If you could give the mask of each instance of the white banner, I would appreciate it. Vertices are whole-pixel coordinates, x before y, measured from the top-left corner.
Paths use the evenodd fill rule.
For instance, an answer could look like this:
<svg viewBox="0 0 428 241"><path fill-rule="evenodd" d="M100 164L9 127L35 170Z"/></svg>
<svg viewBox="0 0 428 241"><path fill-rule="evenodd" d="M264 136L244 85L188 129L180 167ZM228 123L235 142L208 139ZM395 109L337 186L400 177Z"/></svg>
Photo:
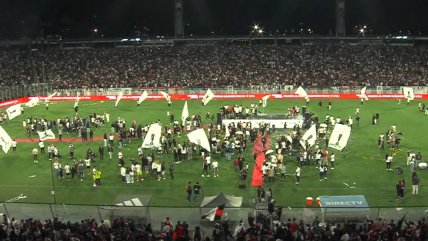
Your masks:
<svg viewBox="0 0 428 241"><path fill-rule="evenodd" d="M334 129L330 137L328 146L335 149L340 150L341 150L346 147L347 143L351 133L351 128L348 126L340 124L336 124Z"/></svg>
<svg viewBox="0 0 428 241"><path fill-rule="evenodd" d="M368 87L364 87L360 90L360 93L359 97L365 100L368 100L368 98L366 94L366 88Z"/></svg>
<svg viewBox="0 0 428 241"><path fill-rule="evenodd" d="M42 131L38 131L39 138L42 142L43 141L51 139L55 139L55 135L52 131L52 130L48 129L50 130Z"/></svg>
<svg viewBox="0 0 428 241"><path fill-rule="evenodd" d="M20 115L21 115L22 111L21 113L21 104L16 104L18 105L14 105L6 109L7 115L8 115L8 119L11 120Z"/></svg>
<svg viewBox="0 0 428 241"><path fill-rule="evenodd" d="M144 91L140 97L139 98L137 102L138 105L142 103L147 97L148 95L148 93L145 89Z"/></svg>
<svg viewBox="0 0 428 241"><path fill-rule="evenodd" d="M316 127L315 125L312 125L305 133L302 137L300 141L300 143L302 146L302 147L306 148L311 147L315 144L317 136ZM306 142L307 142L309 146L308 147L306 146Z"/></svg>
<svg viewBox="0 0 428 241"><path fill-rule="evenodd" d="M197 129L187 134L189 141L195 144L199 145L205 149L209 152L210 152L210 144L205 132L204 129Z"/></svg>
<svg viewBox="0 0 428 241"><path fill-rule="evenodd" d="M58 92L54 92L54 93L48 96L45 100L45 102L49 102L57 93Z"/></svg>
<svg viewBox="0 0 428 241"><path fill-rule="evenodd" d="M164 97L168 104L171 104L172 103L170 95L165 92L161 91L160 90L160 94Z"/></svg>
<svg viewBox="0 0 428 241"><path fill-rule="evenodd" d="M142 148L157 148L161 146L161 143L160 143L162 128L160 124L156 123L155 123L151 125L150 125L149 129L144 140L142 144Z"/></svg>
<svg viewBox="0 0 428 241"><path fill-rule="evenodd" d="M30 98L30 99L26 104L25 102L25 106L30 108L35 106L36 105L37 105L40 100L39 97L33 97L35 98Z"/></svg>
<svg viewBox="0 0 428 241"><path fill-rule="evenodd" d="M267 100L272 96L270 95L265 95L267 96L263 96L262 99L262 107L266 107L267 105Z"/></svg>
<svg viewBox="0 0 428 241"><path fill-rule="evenodd" d="M115 107L118 107L118 105L123 96L123 92L121 92L116 98Z"/></svg>
<svg viewBox="0 0 428 241"><path fill-rule="evenodd" d="M1 146L3 151L6 153L8 152L10 148L12 143L12 139L11 138L5 130L0 126L0 146Z"/></svg>
<svg viewBox="0 0 428 241"><path fill-rule="evenodd" d="M415 96L414 93L413 88L409 87L402 87L403 94L404 96L408 101L413 100L414 100Z"/></svg>
<svg viewBox="0 0 428 241"><path fill-rule="evenodd" d="M307 92L302 88L304 87L299 86L295 93L296 94L300 96L301 97L305 97L303 98L308 99L308 95Z"/></svg>
<svg viewBox="0 0 428 241"><path fill-rule="evenodd" d="M207 105L209 101L213 99L215 95L214 94L210 89L208 89L204 96L202 100L203 105Z"/></svg>
<svg viewBox="0 0 428 241"><path fill-rule="evenodd" d="M182 111L182 115L181 117L182 123L185 123L186 120L189 116L189 114L187 102L186 100Z"/></svg>

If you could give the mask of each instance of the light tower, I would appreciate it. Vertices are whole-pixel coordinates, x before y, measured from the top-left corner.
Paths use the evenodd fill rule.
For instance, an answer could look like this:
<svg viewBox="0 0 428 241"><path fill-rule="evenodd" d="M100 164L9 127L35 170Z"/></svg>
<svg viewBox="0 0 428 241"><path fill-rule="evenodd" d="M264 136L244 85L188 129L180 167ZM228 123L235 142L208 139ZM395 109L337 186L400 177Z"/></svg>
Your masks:
<svg viewBox="0 0 428 241"><path fill-rule="evenodd" d="M182 38L184 37L184 33L183 16L183 0L175 0L175 38Z"/></svg>
<svg viewBox="0 0 428 241"><path fill-rule="evenodd" d="M346 35L345 28L345 0L336 0L336 36L339 37L343 37Z"/></svg>

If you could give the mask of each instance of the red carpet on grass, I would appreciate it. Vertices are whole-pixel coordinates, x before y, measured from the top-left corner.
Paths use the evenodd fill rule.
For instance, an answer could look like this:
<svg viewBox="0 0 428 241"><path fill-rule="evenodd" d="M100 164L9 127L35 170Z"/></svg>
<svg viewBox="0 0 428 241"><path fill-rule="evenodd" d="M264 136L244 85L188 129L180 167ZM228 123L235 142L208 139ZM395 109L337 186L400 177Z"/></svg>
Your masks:
<svg viewBox="0 0 428 241"><path fill-rule="evenodd" d="M263 185L263 174L261 168L265 159L265 154L262 152L261 152L257 154L255 165L253 169L253 172L251 185L254 187L258 187Z"/></svg>

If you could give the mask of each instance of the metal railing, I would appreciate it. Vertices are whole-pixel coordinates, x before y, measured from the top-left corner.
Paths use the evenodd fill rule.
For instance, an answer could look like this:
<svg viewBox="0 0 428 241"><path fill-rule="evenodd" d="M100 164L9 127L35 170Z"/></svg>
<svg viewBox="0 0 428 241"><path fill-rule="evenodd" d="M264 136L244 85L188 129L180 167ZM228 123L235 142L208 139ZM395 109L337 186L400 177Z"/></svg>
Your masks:
<svg viewBox="0 0 428 241"><path fill-rule="evenodd" d="M0 102L25 96L45 96L56 91L59 95L66 96L75 96L78 92L82 95L115 95L121 92L125 94L141 94L144 88L116 88L76 89L55 89L48 83L41 83L37 84L33 84L16 86L5 86L0 89ZM280 94L294 94L295 89L292 85L274 86L266 86L261 85L257 86L245 87L230 86L222 88L211 88L215 94ZM361 87L355 87L339 86L337 87L324 88L312 87L307 87L305 88L308 93L327 94L346 94L359 93ZM208 88L197 87L193 88L188 87L182 88L169 87L171 88L147 88L148 94L159 94L159 91L166 91L171 94L204 94ZM401 93L401 86L373 86L367 88L366 94L397 94ZM424 86L414 86L413 89L415 94L419 94L428 93L428 87Z"/></svg>
<svg viewBox="0 0 428 241"><path fill-rule="evenodd" d="M104 220L112 220L120 217L133 219L145 223L151 223L154 228L160 228L160 223L168 216L171 220L180 221L185 221L191 226L208 224L210 222L206 219L201 219L202 215L208 212L211 208L187 207L168 207L150 206L138 207L78 205L54 204L11 203L0 203L0 212L16 219L24 219L33 218L43 220L57 218L62 221L80 222L81 220L92 219L99 221ZM405 216L407 220L417 220L428 217L428 207L404 207L402 208L392 207L366 208L360 212L359 208L354 208L354 211L339 212L337 208L331 209L317 207L305 208L289 208L283 208L281 219L286 220L290 218L296 218L296 220L302 220L306 223L312 223L315 218L325 221L331 220L342 221L357 221L376 220L380 218L387 220L398 220ZM241 219L246 221L249 215L255 215L255 209L247 207L245 208L226 208L223 218L227 218L231 222L239 222Z"/></svg>

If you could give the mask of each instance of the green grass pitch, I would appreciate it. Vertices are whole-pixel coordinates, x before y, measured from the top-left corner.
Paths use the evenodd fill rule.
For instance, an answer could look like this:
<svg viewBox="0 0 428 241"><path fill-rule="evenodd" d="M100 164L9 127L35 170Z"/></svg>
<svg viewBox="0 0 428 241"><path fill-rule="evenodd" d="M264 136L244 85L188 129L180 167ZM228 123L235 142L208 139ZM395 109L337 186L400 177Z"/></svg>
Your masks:
<svg viewBox="0 0 428 241"><path fill-rule="evenodd" d="M305 165L302 169L302 179L300 185L295 185L294 175L287 176L285 181L278 180L273 184L266 184L265 188L272 187L274 198L280 206L304 207L306 196L363 194L371 207L426 206L427 181L428 171L417 170L421 180L419 196L411 196L411 174L406 164L406 154L408 150L421 151L425 162L428 156L426 152L428 131L428 117L418 111L416 101L407 106L404 102L398 106L397 101L371 100L360 106L359 100L334 100L332 111L327 109L325 99L323 107L318 106L318 100L312 100L307 110L314 113L323 121L327 113L344 118L354 115L355 109L359 106L361 114L360 126L353 128L346 152L342 153L331 149L328 151L336 153L336 170L329 170L328 180L320 182L317 168ZM39 164L33 164L31 150L38 145L34 143L18 143L17 152L0 153L0 201L6 201L23 193L28 197L19 201L37 203L54 203L54 196L50 193L54 187L56 202L70 204L113 204L118 195L134 195L152 194L151 206L199 206L185 201L184 185L189 181L201 183L204 196L215 195L222 191L228 194L244 197L244 206L249 206L252 199L256 197L256 189L250 186L253 162L250 145L245 156L247 163L251 166L246 189L239 189L239 176L234 170L233 161L226 161L223 156L217 156L220 166L220 178L201 178L202 164L200 158L175 165L175 180L166 179L159 182L145 173L145 181L129 184L121 183L117 159L117 144L115 148L114 160L97 161L97 166L101 168L103 186L93 189L91 179L88 175L82 183L77 178L73 181L52 179L51 172L51 164L46 155L39 159ZM117 109L113 108L114 102L98 102L80 101L79 115L85 117L92 113L110 113L110 120L115 120L119 117L126 119L129 125L134 119L139 124L148 124L159 119L164 124L170 124L166 114L170 110L179 120L184 101L175 101L169 108L165 101L144 101L138 110L134 101L122 101ZM26 138L26 133L21 123L29 116L45 117L50 120L60 118L70 117L74 115L73 102L52 102L47 112L42 104L26 110L24 114L9 122L3 126L12 138ZM385 170L384 156L391 150L378 150L376 138L393 124L397 125L398 131L403 133L401 148L393 151L394 157L393 167L402 166L405 172L401 175ZM215 100L202 107L200 101L188 101L190 115L201 113L204 123L208 124L204 117L206 112L216 113L220 106L235 104L250 105L258 100ZM267 107L261 111L268 113L285 113L289 107L296 105L300 106L304 104L304 100L270 100ZM77 157L83 157L88 147L97 150L102 141L83 143L74 143ZM124 146L123 151L126 161L131 157L137 157L137 147L142 144L140 140ZM404 200L396 200L395 185L399 179L406 179L406 194ZM68 143L56 143L63 156L61 163L68 162ZM286 156L287 172L292 175L296 166L295 157ZM108 125L94 130L94 136L101 136L111 130ZM371 117L374 113L380 113L379 125L371 126ZM172 161L172 155L166 155L155 157L166 162ZM355 184L356 188L350 188L343 183ZM77 136L64 134L64 138ZM270 140L274 141L276 134Z"/></svg>

